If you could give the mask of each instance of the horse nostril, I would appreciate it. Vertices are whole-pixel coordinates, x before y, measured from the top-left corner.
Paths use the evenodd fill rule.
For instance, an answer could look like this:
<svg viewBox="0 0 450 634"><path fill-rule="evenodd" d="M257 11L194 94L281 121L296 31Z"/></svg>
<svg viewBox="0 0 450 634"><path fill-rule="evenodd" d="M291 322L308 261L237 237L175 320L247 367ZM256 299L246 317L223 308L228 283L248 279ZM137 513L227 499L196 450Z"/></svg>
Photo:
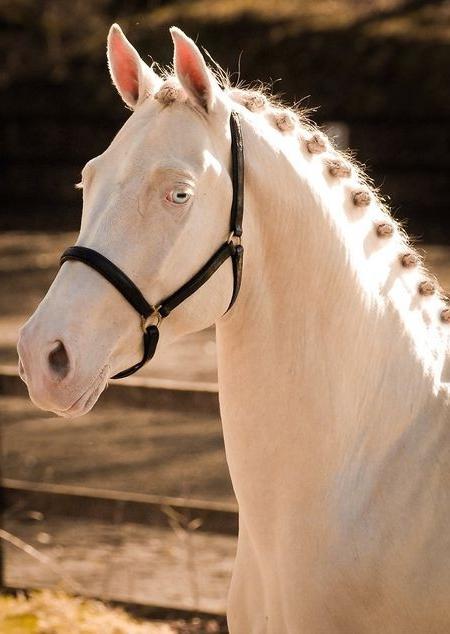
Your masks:
<svg viewBox="0 0 450 634"><path fill-rule="evenodd" d="M56 347L48 354L48 362L50 370L54 376L60 379L64 379L67 375L70 369L70 365L69 358L63 343L60 341L56 341Z"/></svg>

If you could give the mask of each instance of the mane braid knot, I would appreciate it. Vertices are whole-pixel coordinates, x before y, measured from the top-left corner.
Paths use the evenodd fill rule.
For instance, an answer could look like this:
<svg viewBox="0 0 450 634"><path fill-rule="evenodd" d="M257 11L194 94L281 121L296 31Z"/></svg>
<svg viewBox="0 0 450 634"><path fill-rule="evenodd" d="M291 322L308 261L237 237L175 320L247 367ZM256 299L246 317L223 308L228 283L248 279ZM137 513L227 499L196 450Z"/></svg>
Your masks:
<svg viewBox="0 0 450 634"><path fill-rule="evenodd" d="M315 132L310 138L306 140L306 145L307 149L310 154L319 154L325 152L327 148L327 144L326 139L320 132Z"/></svg>
<svg viewBox="0 0 450 634"><path fill-rule="evenodd" d="M383 238L387 238L392 236L394 231L394 228L392 224L385 222L381 222L376 225L376 233L378 237Z"/></svg>
<svg viewBox="0 0 450 634"><path fill-rule="evenodd" d="M351 168L349 165L338 159L327 159L326 164L329 174L334 177L351 177Z"/></svg>
<svg viewBox="0 0 450 634"><path fill-rule="evenodd" d="M440 315L441 321L447 324L449 324L450 322L450 307L447 306L442 310Z"/></svg>
<svg viewBox="0 0 450 634"><path fill-rule="evenodd" d="M436 286L433 282L429 280L425 280L420 283L418 287L418 292L423 296L431 296L435 294L436 290Z"/></svg>
<svg viewBox="0 0 450 634"><path fill-rule="evenodd" d="M412 268L416 267L419 261L419 259L417 255L412 252L410 252L402 255L400 258L401 263L404 268Z"/></svg>
<svg viewBox="0 0 450 634"><path fill-rule="evenodd" d="M352 193L352 197L353 203L356 207L365 207L370 205L371 201L371 197L369 192L364 190L359 190Z"/></svg>

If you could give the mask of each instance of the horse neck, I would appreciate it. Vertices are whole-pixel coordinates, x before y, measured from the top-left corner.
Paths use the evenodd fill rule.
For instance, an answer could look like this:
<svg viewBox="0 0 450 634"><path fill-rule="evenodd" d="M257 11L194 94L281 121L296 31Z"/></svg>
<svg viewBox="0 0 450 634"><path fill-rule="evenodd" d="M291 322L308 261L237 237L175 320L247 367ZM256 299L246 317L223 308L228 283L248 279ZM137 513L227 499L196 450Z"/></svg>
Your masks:
<svg viewBox="0 0 450 634"><path fill-rule="evenodd" d="M352 255L343 214L341 226L335 225L329 205L330 196L318 174L317 160L300 153L292 161L291 150L274 150L271 141L256 134L247 123L244 130L247 157L245 225L245 258L242 289L238 304L217 324L220 400L229 463L235 480L243 463L242 475L248 474L248 459L254 459L257 467L278 451L278 464L287 464L292 450L295 463L313 466L316 474L320 460L327 471L332 463L339 462L349 447L364 446L364 451L384 453L425 412L438 412L447 407L447 390L441 372L448 374L445 364L446 344L424 324L413 321L411 325L394 303L364 287L364 275L359 275L356 267L365 265ZM385 277L393 277L391 266Z"/></svg>

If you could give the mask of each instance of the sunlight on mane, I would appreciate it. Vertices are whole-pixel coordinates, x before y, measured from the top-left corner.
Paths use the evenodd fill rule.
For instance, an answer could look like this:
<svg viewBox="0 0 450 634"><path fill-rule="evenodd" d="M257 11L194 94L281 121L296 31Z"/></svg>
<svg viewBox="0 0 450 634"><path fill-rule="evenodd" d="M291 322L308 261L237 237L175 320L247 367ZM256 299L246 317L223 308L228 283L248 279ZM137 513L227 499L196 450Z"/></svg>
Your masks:
<svg viewBox="0 0 450 634"><path fill-rule="evenodd" d="M368 205L377 212L378 237L395 237L399 252L398 260L405 269L415 268L423 280L432 284L434 294L444 302L448 299L436 279L426 269L423 264L423 258L413 246L412 241L403 228L403 224L392 216L386 201L375 186L372 180L364 170L364 166L356 161L353 150L340 151L332 140L311 120L310 115L316 108L304 108L301 101L288 107L279 96L271 94L271 87L260 81L249 83L238 80L234 86L230 74L223 69L209 56L210 61L214 64L213 74L226 95L234 103L244 108L254 115L266 115L265 125L277 128L281 134L297 134L306 144L312 154L323 154L323 161L328 167L329 174L338 179L347 179L358 186L354 193L353 203L356 207ZM164 80L163 85L154 97L164 105L169 105L174 102L183 103L187 102L187 97L174 75L172 68L158 68ZM449 321L448 309L444 308L440 318L445 322ZM367 197L367 203L357 201ZM420 294L421 282L416 288ZM310 144L315 144L312 150Z"/></svg>
<svg viewBox="0 0 450 634"><path fill-rule="evenodd" d="M395 240L395 247L398 252L396 260L401 265L396 274L400 275L414 269L416 278L415 291L420 296L434 296L438 303L438 319L440 311L440 321L447 324L450 320L450 308L442 304L448 298L433 275L428 272L423 263L423 258L413 246L401 223L392 216L386 201L375 186L372 180L364 171L364 167L355 160L354 153L350 150L343 151L338 149L335 144L310 118L311 109L303 108L300 103L290 107L285 105L279 97L271 95L268 87L261 84L246 86L242 83L234 88L224 72L219 78L226 93L233 102L245 108L255 116L265 115L265 124L278 130L282 136L297 135L299 151L304 151L302 143L312 155L313 161L317 157L318 168L322 171L325 166L331 179L342 183L351 189L352 202L355 208L369 209L377 238L381 241L388 239ZM389 266L388 278L395 264L395 259ZM385 284L380 283L380 294ZM386 250L388 258L392 250ZM351 222L347 219L347 226Z"/></svg>

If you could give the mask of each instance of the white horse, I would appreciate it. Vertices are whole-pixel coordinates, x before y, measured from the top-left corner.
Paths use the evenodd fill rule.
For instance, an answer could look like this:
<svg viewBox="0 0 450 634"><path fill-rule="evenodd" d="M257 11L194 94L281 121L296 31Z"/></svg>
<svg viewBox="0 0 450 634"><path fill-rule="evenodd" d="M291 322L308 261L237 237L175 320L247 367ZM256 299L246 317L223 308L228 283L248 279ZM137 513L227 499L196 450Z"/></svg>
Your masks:
<svg viewBox="0 0 450 634"><path fill-rule="evenodd" d="M82 177L84 204L78 244L98 250L128 274L152 302L167 296L195 274L228 235L231 199L229 118L232 109L240 114L246 155L244 234L245 259L241 291L233 308L226 313L234 283L230 260L161 324L161 353L169 340L216 323L217 332L220 400L227 459L240 511L238 548L229 597L229 627L232 634L363 634L443 634L450 631L450 519L449 310L404 235L356 166L302 116L258 92L232 88L208 69L198 47L177 28L171 30L174 46L174 75L162 77L142 61L116 24L107 39L111 78L132 114L106 151L86 164ZM111 376L141 358L141 338L137 313L103 277L81 262L64 263L42 304L21 331L19 346L21 374L36 405L66 417L90 411Z"/></svg>

